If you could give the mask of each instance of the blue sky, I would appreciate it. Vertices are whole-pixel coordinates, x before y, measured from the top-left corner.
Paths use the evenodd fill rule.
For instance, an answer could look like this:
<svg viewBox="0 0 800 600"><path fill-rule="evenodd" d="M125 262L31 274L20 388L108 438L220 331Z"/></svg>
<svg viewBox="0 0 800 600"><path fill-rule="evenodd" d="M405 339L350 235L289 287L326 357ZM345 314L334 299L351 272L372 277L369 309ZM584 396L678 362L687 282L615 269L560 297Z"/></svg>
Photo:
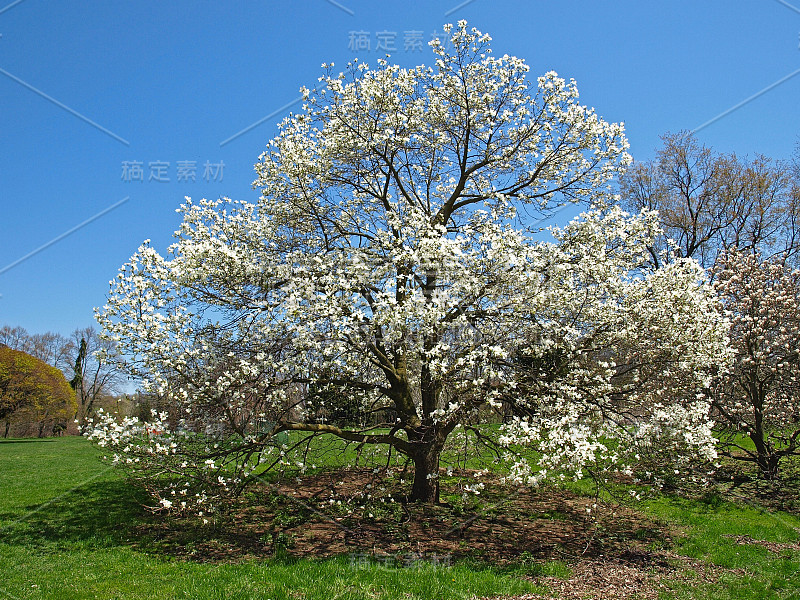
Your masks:
<svg viewBox="0 0 800 600"><path fill-rule="evenodd" d="M296 2L115 1L70 3L5 0L0 11L0 324L21 325L32 333L54 331L64 334L93 323L93 307L103 305L108 283L145 238L163 250L180 222L175 210L185 196L255 200L253 165L303 85L314 87L324 61L342 65L356 56L374 65L380 43L395 47L391 61L408 66L432 61L426 44L419 50L414 40L428 41L447 22L463 19L493 37L493 51L524 57L535 76L550 70L577 81L582 100L609 121L624 121L635 160L651 159L664 132L694 129L713 120L696 134L701 141L720 151L788 158L799 141L800 123L800 4L778 0L693 0L665 2L450 0L413 1L307 0Z"/></svg>

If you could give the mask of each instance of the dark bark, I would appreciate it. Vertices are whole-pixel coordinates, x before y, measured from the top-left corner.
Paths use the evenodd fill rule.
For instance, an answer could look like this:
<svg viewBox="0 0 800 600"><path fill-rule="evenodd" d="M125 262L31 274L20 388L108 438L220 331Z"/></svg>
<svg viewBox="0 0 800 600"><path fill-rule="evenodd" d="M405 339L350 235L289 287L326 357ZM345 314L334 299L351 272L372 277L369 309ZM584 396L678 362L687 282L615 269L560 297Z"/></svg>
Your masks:
<svg viewBox="0 0 800 600"><path fill-rule="evenodd" d="M778 474L778 465L780 458L780 454L772 450L766 440L762 427L756 427L756 429L749 435L754 444L756 451L756 462L764 478L770 480L777 478Z"/></svg>
<svg viewBox="0 0 800 600"><path fill-rule="evenodd" d="M414 463L414 478L412 486L411 500L416 502L433 503L439 503L440 499L439 484L439 472L440 456L448 437L454 428L456 421L445 423L436 423L428 420L425 425L415 431L408 431L411 451L407 453Z"/></svg>
<svg viewBox="0 0 800 600"><path fill-rule="evenodd" d="M754 409L754 426L750 433L750 437L754 444L757 456L755 461L764 477L769 480L777 478L779 457L768 444L765 433L763 408L766 394L763 388L762 383L758 378L756 370L749 377L749 396Z"/></svg>
<svg viewBox="0 0 800 600"><path fill-rule="evenodd" d="M418 448L418 450L412 457L414 464L414 477L411 495L411 500L416 502L433 503L439 503L439 469L440 449L432 446Z"/></svg>
<svg viewBox="0 0 800 600"><path fill-rule="evenodd" d="M766 454L764 455L759 455L757 463L765 479L772 480L778 478L778 469L779 457L773 454Z"/></svg>

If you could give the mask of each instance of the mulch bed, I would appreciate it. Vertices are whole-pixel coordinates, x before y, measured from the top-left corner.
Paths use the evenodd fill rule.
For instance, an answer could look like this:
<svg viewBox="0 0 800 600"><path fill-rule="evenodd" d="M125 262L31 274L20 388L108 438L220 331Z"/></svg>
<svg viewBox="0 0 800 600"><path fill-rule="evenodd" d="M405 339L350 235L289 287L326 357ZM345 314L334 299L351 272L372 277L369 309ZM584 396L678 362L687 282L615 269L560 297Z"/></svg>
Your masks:
<svg viewBox="0 0 800 600"><path fill-rule="evenodd" d="M346 469L256 486L213 522L203 525L199 519L155 520L138 528L142 547L192 561L227 563L274 556L322 559L346 555L354 562L377 562L396 568L423 563L447 564L466 558L501 569L530 565L530 579L551 589L554 596L523 595L514 600L656 598L674 582L700 583L716 581L723 569L671 553L672 538L680 534L625 506L603 502L554 487L535 489L502 485L490 475L479 479L486 484L479 497L472 494L460 495L457 483L445 478L442 482L442 498L451 501L433 505L404 502L409 482L367 469ZM549 560L562 560L571 572L567 578L537 575ZM738 543L768 544L774 553L792 545L737 538ZM475 471L455 472L465 480L474 481Z"/></svg>
<svg viewBox="0 0 800 600"><path fill-rule="evenodd" d="M546 585L551 591L549 595L533 594L502 598L502 600L619 600L624 599L657 600L665 595L669 597L675 581L694 585L705 583L714 583L723 572L743 574L739 569L732 571L699 562L664 551L659 551L642 560L627 560L623 557L577 561L570 563L572 572L569 578L541 577L533 579L536 583Z"/></svg>
<svg viewBox="0 0 800 600"><path fill-rule="evenodd" d="M465 503L429 505L404 502L403 496L408 486L364 468L323 473L273 485L264 484L251 490L225 517L203 527L195 520L154 522L141 527L139 533L170 554L198 561L233 561L270 556L279 551L288 556L326 558L340 555L369 556L377 560L401 556L471 558L502 566L528 560L623 557L637 556L653 545L669 547L670 532L626 507L604 503L557 488L534 490L501 485L488 476L480 479L487 484L479 499L468 493ZM442 497L453 497L447 486L452 484L442 482ZM471 477L475 473L463 471L454 474Z"/></svg>

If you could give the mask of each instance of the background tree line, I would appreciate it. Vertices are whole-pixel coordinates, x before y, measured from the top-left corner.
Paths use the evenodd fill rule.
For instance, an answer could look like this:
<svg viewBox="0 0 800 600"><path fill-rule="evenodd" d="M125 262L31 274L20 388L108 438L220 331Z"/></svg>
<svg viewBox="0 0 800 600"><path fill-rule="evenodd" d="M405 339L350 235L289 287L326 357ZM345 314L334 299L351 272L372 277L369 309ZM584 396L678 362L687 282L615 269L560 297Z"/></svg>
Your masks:
<svg viewBox="0 0 800 600"><path fill-rule="evenodd" d="M664 232L650 249L652 261L657 268L661 251L672 245L672 258L695 258L709 273L730 322L730 340L736 354L731 372L720 375L712 391L714 417L722 435L725 454L756 464L764 476L775 478L782 458L800 453L800 273L797 268L800 257L800 144L792 160L776 160L760 155L749 158L712 151L689 133L666 134L654 160L633 164L621 179L620 191L623 205L629 211L656 210Z"/></svg>
<svg viewBox="0 0 800 600"><path fill-rule="evenodd" d="M630 211L657 210L664 231L657 241L663 247L673 240L675 244L675 256L693 258L707 269L713 269L720 256L733 249L769 258L778 257L783 261L796 265L800 251L800 145L793 161L777 160L759 154L751 158L716 152L701 143L690 133L681 132L662 135L663 145L653 160L632 164L621 179L620 191L624 207ZM657 254L652 251L653 260L657 261Z"/></svg>
<svg viewBox="0 0 800 600"><path fill-rule="evenodd" d="M68 337L57 333L29 334L24 328L5 325L0 328L0 425L5 438L11 434L17 436L59 434L83 429L86 422L100 405L118 404L117 394L124 379L116 368L112 358L115 354L113 344L101 338L93 327L77 329Z"/></svg>

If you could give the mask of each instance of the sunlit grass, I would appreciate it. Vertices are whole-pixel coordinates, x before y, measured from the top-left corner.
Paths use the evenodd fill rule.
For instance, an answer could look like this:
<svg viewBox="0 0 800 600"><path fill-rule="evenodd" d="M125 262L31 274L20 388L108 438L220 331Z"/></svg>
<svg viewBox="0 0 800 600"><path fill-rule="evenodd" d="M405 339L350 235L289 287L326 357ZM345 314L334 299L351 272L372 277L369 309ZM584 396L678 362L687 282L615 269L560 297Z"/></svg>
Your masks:
<svg viewBox="0 0 800 600"><path fill-rule="evenodd" d="M153 552L137 528L155 518L143 507L149 500L98 459L100 452L81 438L0 441L0 598L281 598L329 598L357 599L472 598L530 593L539 589L529 579L538 576L570 577L570 561L520 561L519 567L494 568L489 561L463 560L448 567L426 564L412 568L390 567L371 561L353 561L349 555L323 560L291 558L285 555L256 560L202 563L173 559L165 551ZM711 493L701 500L668 495L654 495L633 507L675 529L673 551L716 570L716 583L670 582L663 598L800 598L800 552L795 545L800 539L800 519L787 513L766 511L753 502L732 504ZM329 445L312 450L320 468L334 468L358 456L357 445ZM572 490L591 495L595 488L589 480L568 484ZM477 457L473 468L484 468L486 457ZM785 545L766 548L759 541Z"/></svg>
<svg viewBox="0 0 800 600"><path fill-rule="evenodd" d="M495 569L465 564L447 566L423 564L407 568L353 560L348 556L324 560L303 560L283 557L233 564L212 564L173 560L162 554L150 553L136 534L136 526L152 518L142 506L146 499L98 460L99 452L79 437L54 440L27 440L0 442L0 471L3 475L0 501L0 598L128 598L133 599L202 598L343 599L386 599L469 598L505 594L520 594L542 589L521 578Z"/></svg>
<svg viewBox="0 0 800 600"><path fill-rule="evenodd" d="M681 532L675 541L675 552L726 569L717 584L702 586L698 589L676 586L677 597L718 599L725 598L800 598L800 551L797 547L775 548L771 550L758 543L759 541L790 545L800 541L800 518L781 512L770 512L755 506L734 504L720 500L717 496L712 495L704 500L692 500L664 496L646 501L643 506L646 512L680 527Z"/></svg>

